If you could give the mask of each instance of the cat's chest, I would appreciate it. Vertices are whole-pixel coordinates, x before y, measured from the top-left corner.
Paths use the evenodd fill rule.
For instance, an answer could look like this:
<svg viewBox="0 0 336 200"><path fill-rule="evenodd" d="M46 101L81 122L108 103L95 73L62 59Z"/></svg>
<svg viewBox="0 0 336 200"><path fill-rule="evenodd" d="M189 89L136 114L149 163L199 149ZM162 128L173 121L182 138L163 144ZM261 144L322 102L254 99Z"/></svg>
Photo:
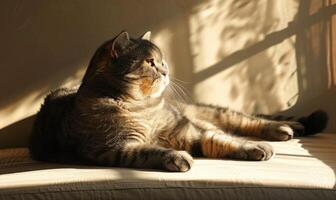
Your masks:
<svg viewBox="0 0 336 200"><path fill-rule="evenodd" d="M179 118L179 112L169 105L164 104L162 105L152 109L146 109L134 115L134 119L144 127L149 134L154 135L160 132L170 130L168 129L173 129L176 125Z"/></svg>

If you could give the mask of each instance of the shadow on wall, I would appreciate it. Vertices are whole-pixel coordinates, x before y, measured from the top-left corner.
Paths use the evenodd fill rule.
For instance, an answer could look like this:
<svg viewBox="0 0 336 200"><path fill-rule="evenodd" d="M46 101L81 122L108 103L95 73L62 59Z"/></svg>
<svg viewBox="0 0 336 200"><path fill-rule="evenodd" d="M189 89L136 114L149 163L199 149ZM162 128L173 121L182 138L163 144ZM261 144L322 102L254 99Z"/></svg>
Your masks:
<svg viewBox="0 0 336 200"><path fill-rule="evenodd" d="M335 101L335 67L326 62L327 58L335 62L334 54L329 54L326 42L332 39L332 34L327 37L331 24L330 18L335 12L335 5L324 5L318 10L308 12L309 6L318 0L306 1L288 0L284 1L212 0L195 3L191 1L158 1L153 0L127 1L104 1L94 2L87 0L80 3L74 1L60 2L27 2L18 0L12 1L7 0L0 3L0 22L2 29L0 40L2 44L0 66L0 93L6 96L0 99L0 147L25 146L33 117L29 117L37 111L43 98L49 90L62 86L78 84L95 49L104 41L112 37L125 28L135 37L145 31L152 30L154 34L154 40L166 53L166 58L172 69L173 76L183 81L182 85L193 94L193 100L228 106L249 112L271 113L287 109L286 114L304 114L316 108L334 109L330 102ZM332 125L328 130L336 130ZM336 114L332 111L332 120Z"/></svg>
<svg viewBox="0 0 336 200"><path fill-rule="evenodd" d="M336 60L333 53L329 50L333 45L327 40L332 41L332 35L326 31L331 23L331 18L336 12L336 5L324 5L313 11L306 10L309 6L321 3L321 1L303 1L299 4L294 1L268 1L264 4L259 1L236 1L228 5L223 1L218 5L209 4L209 8L203 8L203 15L197 19L197 30L194 34L198 35L194 54L196 58L193 80L195 96L199 101L229 106L246 112L271 113L287 110L287 114L306 114L315 109L322 108L331 111L331 118L335 119L335 114L332 108L332 103L336 98L333 94L335 77L335 69L332 65L332 60ZM209 47L212 51L205 47L210 45L202 41L205 37L208 42L213 37L217 37L221 44L216 47ZM202 56L207 58L216 55L218 57L209 61L212 62L217 59L214 63L204 63ZM209 20L222 22L214 32L216 24L208 25ZM291 7L295 7L295 13L289 16ZM207 16L202 25L201 21L203 16ZM324 92L326 98L320 98ZM314 99L315 105L310 103ZM335 126L328 129L335 130ZM211 15L205 15L211 11ZM223 14L222 10L228 11ZM211 87L212 93L208 92ZM326 103L326 99L331 100ZM326 63L329 58L330 62Z"/></svg>
<svg viewBox="0 0 336 200"><path fill-rule="evenodd" d="M293 98L297 92L297 83L296 76L290 76L296 71L295 52L293 45L295 39L286 27L289 22L292 21L297 11L297 1L242 1L218 1L218 4L209 4L205 7L199 9L191 28L197 30L192 33L193 41L198 45L193 45L195 58L194 75L193 81L195 86L194 90L197 100L204 102L217 104L230 107L247 112L270 113L284 109L294 104L295 99L290 101L290 105L287 105L289 99ZM210 87L216 90L209 95L208 92ZM217 38L211 42L212 38Z"/></svg>
<svg viewBox="0 0 336 200"><path fill-rule="evenodd" d="M331 1L321 1L311 0L309 1L304 1L300 4L299 11L297 15L297 20L302 21L305 19L309 19L296 33L297 38L295 46L298 69L297 71L299 92L298 101L295 106L285 112L286 113L295 113L306 114L312 110L320 108L326 110L330 116L330 121L327 131L336 131L336 125L334 122L336 118L336 111L335 107L336 97L336 54L335 50L336 44L336 3L331 3Z"/></svg>
<svg viewBox="0 0 336 200"><path fill-rule="evenodd" d="M26 147L28 145L29 137L35 117L35 115L26 118L18 121L4 128L0 129L0 148L22 147Z"/></svg>

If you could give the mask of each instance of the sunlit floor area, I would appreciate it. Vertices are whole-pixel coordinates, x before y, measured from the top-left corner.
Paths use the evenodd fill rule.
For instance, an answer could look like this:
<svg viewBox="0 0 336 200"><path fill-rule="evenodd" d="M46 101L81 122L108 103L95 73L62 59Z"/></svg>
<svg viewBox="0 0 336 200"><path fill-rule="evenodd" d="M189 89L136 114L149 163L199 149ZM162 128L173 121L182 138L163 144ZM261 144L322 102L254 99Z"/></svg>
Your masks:
<svg viewBox="0 0 336 200"><path fill-rule="evenodd" d="M59 199L89 199L99 197L98 199L126 199L137 196L140 200L149 197L153 199L273 199L336 199L335 184L335 178L336 162L335 158L336 150L336 134L323 133L311 137L307 137L284 142L270 142L278 154L270 161L258 162L203 159L196 159L194 165L190 171L183 173L175 173L152 171L137 169L112 168L81 166L70 166L46 163L41 163L31 160L28 151L24 148L6 149L0 150L0 199L46 199L50 198Z"/></svg>

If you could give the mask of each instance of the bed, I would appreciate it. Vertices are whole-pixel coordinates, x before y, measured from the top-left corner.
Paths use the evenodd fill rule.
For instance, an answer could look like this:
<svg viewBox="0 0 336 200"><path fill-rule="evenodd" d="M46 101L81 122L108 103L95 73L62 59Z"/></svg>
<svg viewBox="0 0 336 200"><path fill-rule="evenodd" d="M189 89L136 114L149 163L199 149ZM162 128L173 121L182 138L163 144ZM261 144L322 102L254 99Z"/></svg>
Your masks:
<svg viewBox="0 0 336 200"><path fill-rule="evenodd" d="M39 162L31 160L27 148L0 149L0 199L8 200L15 199L125 199L256 199L306 199L336 199L335 173L336 165L336 134L322 133L314 136L295 139L285 142L270 142L277 154L272 160L262 162L246 161L222 160L196 158L194 165L190 171L183 173L176 173L135 169L66 165Z"/></svg>

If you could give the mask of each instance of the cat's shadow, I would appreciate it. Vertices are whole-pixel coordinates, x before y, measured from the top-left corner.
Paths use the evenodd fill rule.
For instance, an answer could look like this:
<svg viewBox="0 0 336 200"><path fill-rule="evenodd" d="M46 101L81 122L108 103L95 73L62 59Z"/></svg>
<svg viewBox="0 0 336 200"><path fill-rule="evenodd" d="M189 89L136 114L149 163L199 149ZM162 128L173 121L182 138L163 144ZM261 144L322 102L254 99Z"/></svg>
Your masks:
<svg viewBox="0 0 336 200"><path fill-rule="evenodd" d="M27 147L28 145L30 134L32 127L32 125L36 115L33 115L16 122L9 125L1 129L0 130L0 149L20 147Z"/></svg>

